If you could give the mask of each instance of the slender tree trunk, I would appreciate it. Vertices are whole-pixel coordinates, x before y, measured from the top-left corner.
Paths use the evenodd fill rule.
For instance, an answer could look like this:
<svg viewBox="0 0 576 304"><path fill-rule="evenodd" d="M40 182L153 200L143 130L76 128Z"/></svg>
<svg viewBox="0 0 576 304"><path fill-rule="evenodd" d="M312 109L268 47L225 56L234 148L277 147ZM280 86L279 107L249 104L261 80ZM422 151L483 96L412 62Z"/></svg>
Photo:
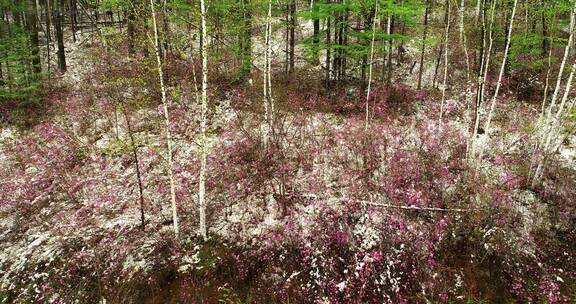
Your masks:
<svg viewBox="0 0 576 304"><path fill-rule="evenodd" d="M289 7L289 63L289 74L293 74L294 70L295 62L295 44L296 38L295 34L296 24L296 0L291 0Z"/></svg>
<svg viewBox="0 0 576 304"><path fill-rule="evenodd" d="M379 2L376 0L375 5L375 10L373 19L372 30L371 46L370 51L370 56L368 82L366 93L365 116L365 131L367 131L369 127L369 101L371 92L372 74L374 54L375 34L376 26L376 22L378 14L378 8Z"/></svg>
<svg viewBox="0 0 576 304"><path fill-rule="evenodd" d="M400 66L401 64L404 60L404 55L405 51L404 44L404 39L402 39L401 38L399 47L396 49L398 50L397 57L398 57L397 62L397 66ZM407 35L406 34L406 23L402 22L401 23L401 30L400 34L403 36Z"/></svg>
<svg viewBox="0 0 576 304"><path fill-rule="evenodd" d="M532 182L532 186L534 187L541 177L546 163L547 158L551 155L550 152L550 145L553 144L554 139L561 133L559 132L560 128L561 118L564 112L565 105L568 99L568 97L571 91L571 87L576 69L576 60L573 65L567 81L565 90L556 114L549 118L550 119L546 122L546 126L550 126L546 130L545 140L542 151L542 156L534 174Z"/></svg>
<svg viewBox="0 0 576 304"><path fill-rule="evenodd" d="M252 17L250 5L250 0L242 0L242 17L243 27L240 35L241 59L240 57L241 67L241 72L240 79L244 80L249 77L252 69L252 42L251 44Z"/></svg>
<svg viewBox="0 0 576 304"><path fill-rule="evenodd" d="M285 38L284 49L284 55L285 59L284 66L284 72L287 76L289 72L289 67L290 55L289 51L290 39L290 27L289 29L290 21L290 5L288 2L285 6L285 25L286 23L284 37Z"/></svg>
<svg viewBox="0 0 576 304"><path fill-rule="evenodd" d="M444 50L444 46L441 42L438 47L438 56L436 57L436 61L435 65L433 78L432 85L433 88L436 88L436 82L438 74L438 69L439 71L440 64Z"/></svg>
<svg viewBox="0 0 576 304"><path fill-rule="evenodd" d="M208 69L207 38L207 26L206 22L207 16L207 12L205 0L200 0L201 6L201 37L202 45L201 43L202 65L202 91L201 98L202 102L201 107L201 148L201 156L200 158L201 164L199 176L199 190L200 226L200 234L204 240L207 240L206 210L205 191L206 168L207 158L207 154L206 119L208 98L207 94L208 88Z"/></svg>
<svg viewBox="0 0 576 304"><path fill-rule="evenodd" d="M472 135L469 140L467 148L468 159L473 161L475 153L475 146L476 138L478 134L480 121L479 109L483 102L484 90L484 65L485 61L484 59L486 43L486 33L485 0L483 0L482 3L481 29L482 35L482 40L480 44L481 45L479 53L479 67L477 73L477 85L476 98L474 108L474 113L472 131Z"/></svg>
<svg viewBox="0 0 576 304"><path fill-rule="evenodd" d="M135 164L136 174L139 193L139 199L141 222L141 228L144 229L145 227L145 222L144 199L144 190L143 185L142 178L139 165L138 150L137 144L134 138L131 126L130 119L125 109L123 112L127 126L128 135L129 135L132 152Z"/></svg>
<svg viewBox="0 0 576 304"><path fill-rule="evenodd" d="M96 22L95 25L97 25L99 21L99 0L95 0L95 5L93 9L94 10L94 14Z"/></svg>
<svg viewBox="0 0 576 304"><path fill-rule="evenodd" d="M489 130L491 121L495 107L501 85L502 79L506 66L507 59L511 40L512 33L514 20L517 6L518 0L514 0L514 2L511 15L509 20L510 20L507 37L505 49L501 66L499 76L494 94L492 98L491 104L487 119L485 124L485 128L484 128L486 136L489 136ZM483 150L481 148L479 154L479 160L482 156Z"/></svg>
<svg viewBox="0 0 576 304"><path fill-rule="evenodd" d="M134 13L135 8L131 7L132 8L128 8L127 17L127 27L128 45L128 49L130 54L133 55L135 54L135 21L136 23L135 11Z"/></svg>
<svg viewBox="0 0 576 304"><path fill-rule="evenodd" d="M444 52L444 48L445 44L441 43L439 45L439 50L436 62L434 74L433 79L433 88L436 88L436 82L438 75L438 71L440 66L441 58L442 60L442 55ZM446 28L448 21L449 23L449 19L448 17L449 13L448 10L449 8L446 4L445 8L444 19L444 27Z"/></svg>
<svg viewBox="0 0 576 304"><path fill-rule="evenodd" d="M64 8L64 0L59 0L58 4L55 11L55 16L54 21L55 19L56 36L58 45L58 49L57 53L59 69L61 73L65 73L67 68L66 66L65 49L64 41L63 24L64 21L62 11Z"/></svg>
<svg viewBox="0 0 576 304"><path fill-rule="evenodd" d="M468 81L470 78L470 66L468 50L467 45L467 41L466 36L464 19L465 15L465 0L461 0L460 7L460 42L463 47L465 57L466 65L466 77Z"/></svg>
<svg viewBox="0 0 576 304"><path fill-rule="evenodd" d="M165 61L168 54L170 42L169 40L170 38L170 29L168 15L168 7L167 2L168 1L164 0L162 2L162 13L163 11L162 18L163 23L162 36L162 52L163 58Z"/></svg>
<svg viewBox="0 0 576 304"><path fill-rule="evenodd" d="M332 77L335 81L339 80L341 63L340 61L341 51L341 39L340 41L341 33L340 29L341 27L341 17L342 13L337 11L334 21L334 45L337 45L338 47L334 49L334 52L332 64Z"/></svg>
<svg viewBox="0 0 576 304"><path fill-rule="evenodd" d="M392 51L393 39L389 38L388 40L387 51L387 65L386 63L387 69L386 84L388 88L390 87L392 78L392 72L393 68L392 61ZM394 18L390 13L387 19L387 35L390 35L389 36L393 33L394 23Z"/></svg>
<svg viewBox="0 0 576 304"><path fill-rule="evenodd" d="M22 19L20 11L16 10L12 10L12 15L14 24L19 27L22 27ZM22 5L18 2L20 1L15 1L16 6L17 5Z"/></svg>
<svg viewBox="0 0 576 304"><path fill-rule="evenodd" d="M37 20L38 19L37 12L37 8L35 0L29 1L30 9L28 9L26 14L27 18L27 26L29 34L30 39L31 55L31 60L34 73L35 73L34 78L36 78L41 71L41 66L39 46L39 42Z"/></svg>
<svg viewBox="0 0 576 304"><path fill-rule="evenodd" d="M48 77L50 80L51 64L51 43L52 39L51 28L51 19L50 0L46 0L46 12L45 16L46 30L46 49L47 55L46 53L47 71Z"/></svg>
<svg viewBox="0 0 576 304"><path fill-rule="evenodd" d="M363 93L366 89L365 85L367 77L368 59L369 54L366 54L362 56L360 76L361 80L361 86L362 84L361 90ZM369 14L364 20L364 22L363 27L365 32L367 33L369 28L372 32L372 24L376 17Z"/></svg>
<svg viewBox="0 0 576 304"><path fill-rule="evenodd" d="M69 4L70 12L70 21L72 34L73 42L75 43L77 39L76 34L76 26L77 22L76 15L76 6L75 1L77 0L70 0Z"/></svg>
<svg viewBox="0 0 576 304"><path fill-rule="evenodd" d="M271 92L269 87L271 75L270 65L271 63L271 44L270 46L271 38L271 27L272 5L272 0L268 0L268 12L266 20L265 33L264 71L263 76L263 87L264 107L263 136L263 142L266 149L268 146L268 140L269 130L271 129L270 112L269 106L271 103Z"/></svg>
<svg viewBox="0 0 576 304"><path fill-rule="evenodd" d="M482 83L484 84L481 93L481 100L480 98L481 104L484 100L487 86L486 87L487 78L490 67L491 60L491 56L492 52L494 39L493 38L494 27L495 13L496 4L497 0L493 0L491 9L490 20L488 35L489 42L487 50L485 52L485 63L483 66L484 69Z"/></svg>
<svg viewBox="0 0 576 304"><path fill-rule="evenodd" d="M565 68L566 63L569 56L570 52L574 39L574 32L576 24L575 18L573 13L571 17L570 29L570 33L567 44L565 48L564 55L558 73L558 77L557 77L555 89L552 97L550 105L548 109L547 117L550 118L552 114L552 111L556 103L557 97L560 90L562 78Z"/></svg>
<svg viewBox="0 0 576 304"><path fill-rule="evenodd" d="M535 172L532 178L532 186L534 187L539 181L543 173L546 161L549 154L550 146L552 139L558 131L560 119L563 112L564 106L569 95L576 66L576 60L573 65L566 85L565 91L558 109L555 116L553 113L558 95L560 90L561 82L566 63L569 56L570 50L574 40L574 32L576 29L576 2L571 12L570 31L568 42L566 46L564 56L560 68L554 93L546 114L543 118L544 139L534 148L537 150L542 147L541 151L542 155L537 161L537 164Z"/></svg>
<svg viewBox="0 0 576 304"><path fill-rule="evenodd" d="M450 19L451 9L450 0L446 0L446 7L447 5L446 13L447 15L445 28L444 47L444 75L442 87L442 97L440 110L439 121L439 126L442 127L442 122L444 107L445 97L447 88L448 66L448 45L450 25Z"/></svg>
<svg viewBox="0 0 576 304"><path fill-rule="evenodd" d="M168 172L170 187L170 196L172 212L172 217L173 227L176 238L179 238L179 232L178 215L175 188L175 180L173 170L172 138L170 128L170 121L168 109L168 103L166 95L166 89L164 84L164 80L161 56L159 48L159 39L158 30L155 7L153 0L150 0L150 6L152 14L154 37L154 48L157 61L158 74L164 113L165 129L167 150Z"/></svg>
<svg viewBox="0 0 576 304"><path fill-rule="evenodd" d="M550 47L548 51L548 60L547 72L545 81L545 85L542 102L540 114L540 118L541 120L545 112L546 101L548 96L550 78L552 63L552 48Z"/></svg>
<svg viewBox="0 0 576 304"><path fill-rule="evenodd" d="M314 18L313 21L313 38L314 58L314 63L317 64L319 63L318 58L318 52L320 40L320 19L318 18ZM317 3L313 0L312 7L312 9L314 13L318 13L319 9Z"/></svg>
<svg viewBox="0 0 576 304"><path fill-rule="evenodd" d="M545 6L544 1L541 1L542 13L541 12L542 26L542 36L543 34L542 43L542 54L544 54L548 53L549 45L548 34L549 36L548 29L548 24L544 10Z"/></svg>
<svg viewBox="0 0 576 304"><path fill-rule="evenodd" d="M328 87L330 82L331 68L331 50L330 52L331 46L331 22L330 17L326 17L326 45L327 43L326 52L325 64L326 66L326 71L325 79L326 77L327 89Z"/></svg>
<svg viewBox="0 0 576 304"><path fill-rule="evenodd" d="M347 7L342 17L342 21L340 41L341 49L340 47L341 58L340 79L346 79L347 61L347 57L348 50L347 52L348 40L348 23L350 11ZM343 0L343 3L346 3L346 0Z"/></svg>
<svg viewBox="0 0 576 304"><path fill-rule="evenodd" d="M481 2L482 4L483 0L476 0L476 6L475 13L476 19L477 21L480 17L481 7Z"/></svg>
<svg viewBox="0 0 576 304"><path fill-rule="evenodd" d="M426 6L424 18L424 26L422 43L420 61L417 89L420 90L422 86L421 87L422 82L422 78L424 63L425 49L427 36L429 17L430 9L430 5L429 1L426 1Z"/></svg>

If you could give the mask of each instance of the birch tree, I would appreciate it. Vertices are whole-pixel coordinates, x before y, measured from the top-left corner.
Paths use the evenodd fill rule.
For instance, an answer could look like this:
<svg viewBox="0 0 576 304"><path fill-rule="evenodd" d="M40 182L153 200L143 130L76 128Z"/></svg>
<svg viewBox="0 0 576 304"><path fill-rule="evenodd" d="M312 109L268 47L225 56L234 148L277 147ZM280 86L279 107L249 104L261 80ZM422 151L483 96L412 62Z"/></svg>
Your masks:
<svg viewBox="0 0 576 304"><path fill-rule="evenodd" d="M570 32L567 44L565 48L563 57L558 74L555 89L553 94L551 100L546 117L548 119L550 119L552 115L552 111L555 106L560 89L562 80L562 76L564 72L567 60L569 56L570 52L574 39L575 20L574 13L574 8L572 11L571 18L569 30Z"/></svg>
<svg viewBox="0 0 576 304"><path fill-rule="evenodd" d="M168 174L170 186L170 197L172 212L173 229L177 239L179 236L179 230L177 206L175 191L175 181L173 171L172 138L170 128L170 119L168 109L168 102L166 96L166 89L164 83L163 71L160 51L158 31L155 8L153 0L150 0L150 4L152 15L154 35L154 48L156 57L160 88L164 114L165 130L166 142L167 150Z"/></svg>
<svg viewBox="0 0 576 304"><path fill-rule="evenodd" d="M467 158L472 161L474 154L475 139L477 137L480 120L480 107L482 103L483 95L484 79L483 75L485 60L486 33L485 28L485 15L483 12L482 17L482 22L481 26L482 36L482 47L480 52L480 56L479 60L480 64L478 71L477 78L477 85L476 98L474 108L474 114L473 121L472 134L469 141L467 149ZM485 0L483 0L482 5L484 8Z"/></svg>
<svg viewBox="0 0 576 304"><path fill-rule="evenodd" d="M378 0L376 0L375 5L375 10L372 27L372 35L371 40L370 57L369 68L368 83L366 93L365 116L365 129L367 132L369 125L369 99L371 91L371 87L373 68L374 51L376 23L378 11Z"/></svg>
<svg viewBox="0 0 576 304"><path fill-rule="evenodd" d="M264 71L263 76L263 87L264 107L265 113L264 111L263 137L263 141L265 148L268 142L269 130L271 130L271 125L272 121L271 117L272 107L271 76L271 43L272 29L271 25L272 11L272 0L268 0L268 11L266 20L265 33Z"/></svg>
<svg viewBox="0 0 576 304"><path fill-rule="evenodd" d="M483 84L481 92L481 97L480 101L483 101L486 94L486 87L485 85L487 81L488 72L490 68L491 58L494 40L494 27L495 11L497 0L493 0L490 13L490 20L488 34L488 38L489 42L487 51L485 52L486 62L483 66L484 68L482 82Z"/></svg>
<svg viewBox="0 0 576 304"><path fill-rule="evenodd" d="M464 20L465 14L465 0L461 0L460 7L460 42L463 48L465 56L466 66L466 76L467 80L469 80L470 72L470 67L469 56L468 52L466 35L465 28Z"/></svg>
<svg viewBox="0 0 576 304"><path fill-rule="evenodd" d="M201 0L201 45L202 67L202 81L201 104L201 116L200 127L201 131L200 150L200 163L201 163L199 175L199 188L198 195L200 222L199 233L206 242L207 238L206 212L205 189L206 170L207 156L207 149L206 145L207 141L206 130L206 119L208 98L207 94L208 88L208 77L207 38L207 27L206 23L207 15L207 10L205 0Z"/></svg>
<svg viewBox="0 0 576 304"><path fill-rule="evenodd" d="M556 149L551 149L551 145L554 146L554 139L558 136L561 129L561 120L570 94L575 71L576 71L576 59L571 67L569 76L565 86L564 93L555 114L553 114L556 102L560 89L562 77L573 40L574 33L576 22L576 3L571 13L570 32L568 42L566 46L564 55L559 72L556 87L546 115L543 122L544 126L544 130L543 143L540 144L542 154L537 163L535 172L532 179L532 186L535 186L540 179L544 169L547 157ZM570 105L567 109L571 109Z"/></svg>
<svg viewBox="0 0 576 304"><path fill-rule="evenodd" d="M447 11L444 42L445 46L444 47L444 75L442 87L442 96L440 109L439 120L439 128L442 124L443 113L447 86L448 66L448 45L450 25L450 19L451 9L450 0L446 0Z"/></svg>
<svg viewBox="0 0 576 304"><path fill-rule="evenodd" d="M489 130L495 107L502 81L503 76L505 69L508 56L513 28L514 21L518 0L515 0L513 6L508 29L507 39L499 75L494 94L492 98L490 107L485 125L484 131L487 137L489 135ZM484 150L480 149L479 154L479 160L481 157Z"/></svg>
<svg viewBox="0 0 576 304"><path fill-rule="evenodd" d="M569 96L576 68L576 60L571 69L569 77L567 81L565 90L557 111L556 114L549 118L546 123L548 127L545 132L546 132L544 138L545 138L541 156L535 171L532 182L532 186L535 186L541 177L544 169L546 160L549 155L551 151L555 151L557 149L551 149L551 145L554 146L554 139L558 137L561 129L561 118L564 113L565 106Z"/></svg>

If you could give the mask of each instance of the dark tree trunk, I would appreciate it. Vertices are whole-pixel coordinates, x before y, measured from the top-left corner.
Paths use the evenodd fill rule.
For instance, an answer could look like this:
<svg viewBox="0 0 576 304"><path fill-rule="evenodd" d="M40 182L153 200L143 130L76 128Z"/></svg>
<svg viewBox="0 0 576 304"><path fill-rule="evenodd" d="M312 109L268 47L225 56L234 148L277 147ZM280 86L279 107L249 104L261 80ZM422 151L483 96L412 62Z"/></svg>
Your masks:
<svg viewBox="0 0 576 304"><path fill-rule="evenodd" d="M123 31L123 27L125 22L124 17L124 16L121 11L117 11L117 18L119 23L119 27L121 34Z"/></svg>
<svg viewBox="0 0 576 304"><path fill-rule="evenodd" d="M326 52L325 64L326 66L326 74L325 78L326 78L327 87L329 86L330 78L330 74L331 54L330 48L331 46L331 23L330 18L329 16L326 20L327 25L326 26L326 45L327 43Z"/></svg>
<svg viewBox="0 0 576 304"><path fill-rule="evenodd" d="M318 53L320 38L320 20L319 18L315 18L314 20L313 18L313 39L314 59L314 63L317 64L318 62ZM315 14L318 13L319 9L315 1L313 5L313 10Z"/></svg>
<svg viewBox="0 0 576 304"><path fill-rule="evenodd" d="M480 47L478 61L478 75L477 73L478 81L476 99L474 107L474 119L472 120L472 124L471 128L474 132L476 124L479 124L479 109L483 101L483 93L484 89L483 72L482 64L484 60L485 54L485 47L484 45L486 36L485 21L486 10L485 9L486 5L485 0L481 1L481 8L480 13L483 20L481 24ZM489 67L484 67L485 70Z"/></svg>
<svg viewBox="0 0 576 304"><path fill-rule="evenodd" d="M438 74L438 72L442 56L444 49L444 43L440 43L439 46L438 51L439 49L438 54L435 66L433 81L433 88L436 88L436 82ZM448 17L448 5L447 3L445 7L444 18L444 27L445 29L448 22L449 22Z"/></svg>
<svg viewBox="0 0 576 304"><path fill-rule="evenodd" d="M548 35L549 35L548 27L548 23L544 12L542 12L542 33L543 37L542 44L542 54L544 55L548 54L549 48L549 39Z"/></svg>
<svg viewBox="0 0 576 304"><path fill-rule="evenodd" d="M4 79L3 64L1 60L0 62L0 86L2 87L6 85L6 83ZM0 7L0 20L3 22L5 22L4 17L4 9ZM1 41L4 37L4 33L2 28L0 28L0 39ZM2 55L4 55L3 53Z"/></svg>
<svg viewBox="0 0 576 304"><path fill-rule="evenodd" d="M46 34L46 52L47 70L48 78L50 77L51 67L51 47L52 39L51 20L50 16L51 12L50 7L50 1L46 0L45 12Z"/></svg>
<svg viewBox="0 0 576 304"><path fill-rule="evenodd" d="M20 27L22 26L22 22L20 12L18 11L12 11L12 12L14 23L16 26ZM19 1L15 1L15 4L18 5L19 5Z"/></svg>
<svg viewBox="0 0 576 304"><path fill-rule="evenodd" d="M294 71L295 61L295 44L296 39L295 35L296 23L296 0L291 0L289 7L289 69L288 71L291 75Z"/></svg>
<svg viewBox="0 0 576 304"><path fill-rule="evenodd" d="M285 44L284 54L285 56L284 68L284 72L287 76L288 75L289 69L290 53L289 55L290 35L290 5L288 2L285 7L286 11L285 12L285 34L284 32Z"/></svg>
<svg viewBox="0 0 576 304"><path fill-rule="evenodd" d="M29 34L30 39L31 55L31 60L34 73L39 74L41 71L41 65L39 47L39 41L37 21L37 8L35 0L29 0L29 8L26 13L27 19L27 27Z"/></svg>
<svg viewBox="0 0 576 304"><path fill-rule="evenodd" d="M421 51L420 62L417 89L419 90L421 89L422 79L424 61L425 51L425 46L427 37L428 25L429 22L430 4L427 0L424 18L424 23L423 38Z"/></svg>
<svg viewBox="0 0 576 304"><path fill-rule="evenodd" d="M250 0L241 0L242 12L242 22L243 27L241 32L239 36L240 54L240 80L246 80L250 76L252 68L252 44L251 40L252 32L252 17L250 4Z"/></svg>
<svg viewBox="0 0 576 304"><path fill-rule="evenodd" d="M95 21L95 27L98 24L99 20L99 1L97 0L95 2L94 13L95 19L96 23Z"/></svg>
<svg viewBox="0 0 576 304"><path fill-rule="evenodd" d="M361 82L363 86L366 81L368 62L368 54L362 56L361 73ZM368 31L368 30L372 31L373 18L377 18L374 15L374 11L372 11L367 17L364 22L364 32ZM371 45L371 39L365 42L368 46L369 48ZM361 91L364 92L364 89Z"/></svg>
<svg viewBox="0 0 576 304"><path fill-rule="evenodd" d="M339 48L335 48L333 53L332 68L332 77L334 80L338 80L340 64L340 50ZM339 26L340 22L340 12L338 12L335 17L333 26L334 26L333 44L339 46L340 44L340 38L339 40L340 34Z"/></svg>
<svg viewBox="0 0 576 304"><path fill-rule="evenodd" d="M348 21L350 12L347 8L343 16L342 25L342 49L341 54L342 58L341 61L341 67L340 71L341 73L341 79L346 79L347 56L347 52L345 47L348 45Z"/></svg>
<svg viewBox="0 0 576 304"><path fill-rule="evenodd" d="M436 88L436 82L438 74L438 72L442 56L444 49L444 45L442 44L440 44L438 50L438 57L437 55L435 66L433 80L433 88Z"/></svg>
<svg viewBox="0 0 576 304"><path fill-rule="evenodd" d="M168 16L168 9L166 0L165 0L161 3L163 3L163 27L162 31L163 49L161 50L163 55L163 60L167 60L166 59L169 49L169 45L170 30Z"/></svg>
<svg viewBox="0 0 576 304"><path fill-rule="evenodd" d="M129 117L124 110L124 116L126 121L128 134L130 139L130 143L132 147L132 151L135 164L136 174L139 192L139 199L141 223L141 228L144 229L145 227L145 223L144 200L144 191L142 179L140 170L139 165L138 152L138 148L134 139L130 121Z"/></svg>
<svg viewBox="0 0 576 304"><path fill-rule="evenodd" d="M365 92L367 84L366 85L368 64L372 64L372 62L368 63L368 54L366 54L362 56L360 76L361 78L361 85L360 89L361 92ZM363 27L365 32L369 31L368 30L372 31L373 30L372 25L375 17L374 15L374 11L372 11L367 17L364 22ZM371 47L372 40L370 39L364 42L370 49Z"/></svg>
<svg viewBox="0 0 576 304"><path fill-rule="evenodd" d="M128 45L129 53L133 55L135 54L135 22L136 20L134 10L133 8L129 8L127 15L127 27Z"/></svg>
<svg viewBox="0 0 576 304"><path fill-rule="evenodd" d="M76 5L76 0L70 0L69 4L70 10L70 21L72 34L73 42L76 42L77 39L76 34L77 23L77 19L76 10L77 12Z"/></svg>
<svg viewBox="0 0 576 304"><path fill-rule="evenodd" d="M404 59L403 57L404 53L404 41L405 40L401 39L399 47L397 49L397 66L400 66ZM406 25L403 21L401 25L401 30L400 34L403 36L405 35Z"/></svg>
<svg viewBox="0 0 576 304"><path fill-rule="evenodd" d="M58 4L55 10L54 22L55 22L56 35L58 46L57 54L59 70L63 73L66 72L66 68L65 47L64 42L63 25L64 21L62 12L64 5L64 0L59 0Z"/></svg>

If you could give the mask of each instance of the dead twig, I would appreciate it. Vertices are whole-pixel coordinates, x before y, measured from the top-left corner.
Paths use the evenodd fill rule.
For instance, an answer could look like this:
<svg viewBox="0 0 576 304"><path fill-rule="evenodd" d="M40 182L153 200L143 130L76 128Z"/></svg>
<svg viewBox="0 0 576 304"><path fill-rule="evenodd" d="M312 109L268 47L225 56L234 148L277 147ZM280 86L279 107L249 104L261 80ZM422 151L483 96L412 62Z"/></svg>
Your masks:
<svg viewBox="0 0 576 304"><path fill-rule="evenodd" d="M409 210L418 211L441 212L473 212L482 210L484 209L472 208L474 209L451 208L444 208L424 207L400 205L397 205L378 203L366 201L358 201L365 205L370 205L370 206L386 208L396 209Z"/></svg>

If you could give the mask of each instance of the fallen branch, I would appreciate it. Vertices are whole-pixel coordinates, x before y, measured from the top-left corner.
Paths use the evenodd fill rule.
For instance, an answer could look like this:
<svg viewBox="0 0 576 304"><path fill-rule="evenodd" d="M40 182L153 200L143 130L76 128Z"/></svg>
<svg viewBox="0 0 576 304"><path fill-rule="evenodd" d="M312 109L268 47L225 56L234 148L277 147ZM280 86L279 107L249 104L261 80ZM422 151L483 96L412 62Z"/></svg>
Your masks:
<svg viewBox="0 0 576 304"><path fill-rule="evenodd" d="M365 205L368 205L378 207L395 209L410 210L418 211L441 212L473 212L483 210L475 208L473 209L451 208L443 208L423 207L411 206L401 205L397 205L378 203L366 201L358 201Z"/></svg>

